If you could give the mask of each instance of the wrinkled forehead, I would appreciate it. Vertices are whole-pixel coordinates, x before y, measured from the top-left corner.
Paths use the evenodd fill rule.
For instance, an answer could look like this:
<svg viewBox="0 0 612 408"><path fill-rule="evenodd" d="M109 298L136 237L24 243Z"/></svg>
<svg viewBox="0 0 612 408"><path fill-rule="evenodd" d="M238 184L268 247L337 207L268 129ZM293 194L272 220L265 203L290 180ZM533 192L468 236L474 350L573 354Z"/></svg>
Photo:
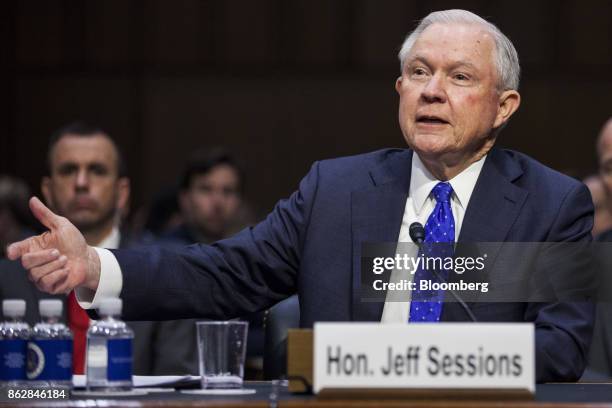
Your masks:
<svg viewBox="0 0 612 408"><path fill-rule="evenodd" d="M449 23L434 23L426 28L417 38L407 57L406 62L412 61L416 58L426 58L435 61L465 61L483 68L489 67L495 70L495 41L493 36L487 28L479 24Z"/></svg>
<svg viewBox="0 0 612 408"><path fill-rule="evenodd" d="M118 155L115 147L112 141L103 134L98 134L85 136L68 134L61 137L55 145L50 153L50 163L53 168L68 162L81 165L96 164L104 165L111 169L117 170L118 160Z"/></svg>

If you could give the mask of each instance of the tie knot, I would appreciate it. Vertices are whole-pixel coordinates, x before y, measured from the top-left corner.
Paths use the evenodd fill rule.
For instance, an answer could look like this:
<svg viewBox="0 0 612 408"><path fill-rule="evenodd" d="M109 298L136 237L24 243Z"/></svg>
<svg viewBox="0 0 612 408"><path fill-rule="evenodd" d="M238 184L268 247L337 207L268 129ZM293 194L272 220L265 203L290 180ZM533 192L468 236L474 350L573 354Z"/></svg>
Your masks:
<svg viewBox="0 0 612 408"><path fill-rule="evenodd" d="M432 190L433 195L438 203L450 203L450 198L453 191L452 186L447 182L439 182Z"/></svg>

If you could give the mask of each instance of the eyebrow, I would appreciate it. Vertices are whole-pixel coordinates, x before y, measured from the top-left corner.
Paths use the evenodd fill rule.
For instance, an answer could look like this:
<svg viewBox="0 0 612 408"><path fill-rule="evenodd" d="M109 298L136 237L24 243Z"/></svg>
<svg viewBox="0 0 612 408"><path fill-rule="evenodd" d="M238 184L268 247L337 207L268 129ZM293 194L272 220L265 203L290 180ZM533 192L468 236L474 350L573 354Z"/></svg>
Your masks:
<svg viewBox="0 0 612 408"><path fill-rule="evenodd" d="M93 161L85 164L88 170L94 169L98 169L109 170L109 166L103 162L97 161ZM69 169L71 170L80 167L78 163L70 160L59 164L57 168L61 170L65 170Z"/></svg>
<svg viewBox="0 0 612 408"><path fill-rule="evenodd" d="M462 60L458 60L460 61L456 61L451 64L451 68L464 67L466 67L476 71L480 71L479 70L475 65L468 61ZM415 62L421 62L429 66L430 64L426 57L417 54L411 58L406 61L406 65L409 65Z"/></svg>

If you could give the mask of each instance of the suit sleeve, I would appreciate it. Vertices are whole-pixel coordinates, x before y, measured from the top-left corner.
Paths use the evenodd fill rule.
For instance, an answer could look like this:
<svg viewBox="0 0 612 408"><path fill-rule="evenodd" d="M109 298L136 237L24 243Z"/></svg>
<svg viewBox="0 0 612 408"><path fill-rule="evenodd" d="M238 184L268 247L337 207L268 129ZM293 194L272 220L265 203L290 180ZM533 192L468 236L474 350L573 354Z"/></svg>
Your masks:
<svg viewBox="0 0 612 408"><path fill-rule="evenodd" d="M319 164L315 163L296 191L289 198L278 203L270 214L260 223L253 227L245 229L233 237L210 245L197 244L180 249L153 247L125 251L119 250L113 251L120 265L123 277L122 296L124 303L123 317L127 320L167 320L189 318L229 319L261 310L295 293L302 250L317 189Z"/></svg>
<svg viewBox="0 0 612 408"><path fill-rule="evenodd" d="M525 321L534 321L536 329L536 378L538 382L557 381L575 381L579 379L583 372L588 359L588 353L593 331L595 307L593 301L585 297L584 301L576 301L545 304L539 303L530 303L526 310ZM589 192L584 185L580 184L568 192L562 203L547 240L551 242L591 242L591 232L593 221L593 207ZM575 271L577 273L581 273L580 269Z"/></svg>

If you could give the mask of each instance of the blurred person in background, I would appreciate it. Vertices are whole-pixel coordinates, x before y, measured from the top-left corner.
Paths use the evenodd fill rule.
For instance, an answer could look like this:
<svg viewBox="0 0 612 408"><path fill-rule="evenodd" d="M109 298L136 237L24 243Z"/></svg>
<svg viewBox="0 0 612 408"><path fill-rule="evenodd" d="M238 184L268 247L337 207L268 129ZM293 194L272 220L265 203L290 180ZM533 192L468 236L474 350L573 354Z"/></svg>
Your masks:
<svg viewBox="0 0 612 408"><path fill-rule="evenodd" d="M588 367L582 380L612 381L612 304L609 300L612 296L605 284L603 298L598 303L593 338ZM597 152L599 167L599 172L603 185L609 212L612 195L612 118L609 118L602 128L597 143ZM604 274L602 282L611 282L610 276L612 272L612 239L612 227L595 237L597 241L600 241L599 252Z"/></svg>
<svg viewBox="0 0 612 408"><path fill-rule="evenodd" d="M599 167L599 174L602 181L606 198L607 208L609 214L612 213L612 117L607 120L600 132L597 144L597 152ZM605 231L600 238L605 241L612 241L612 230L609 229L606 233Z"/></svg>
<svg viewBox="0 0 612 408"><path fill-rule="evenodd" d="M593 236L597 236L608 229L612 228L612 212L610 208L612 206L609 201L605 186L600 175L598 174L592 174L583 179L583 183L587 186L591 194L594 206L595 213L594 214L594 224L592 232Z"/></svg>
<svg viewBox="0 0 612 408"><path fill-rule="evenodd" d="M49 206L72 222L82 233L89 244L109 248L125 248L130 246L128 239L120 231L120 219L127 211L127 205L130 193L130 181L126 174L125 163L119 149L109 134L97 127L76 121L56 131L51 137L47 154L47 174L42 178L41 189L46 202ZM19 298L27 301L26 319L31 326L39 321L38 299L55 297L64 301L64 314L74 336L73 373L83 375L85 362L86 333L90 323L89 317L78 305L73 291L67 296L52 296L39 291L27 278L24 271L19 263L6 261L0 264L0 299ZM150 322L129 322L130 327L135 331L134 358L134 374L149 374L153 364L152 341L155 325ZM20 194L26 204L30 192L25 191Z"/></svg>
<svg viewBox="0 0 612 408"><path fill-rule="evenodd" d="M584 179L584 182L590 190L595 209L594 227L592 233L595 238L604 233L609 237L602 236L602 240L612 241L612 222L612 118L609 118L604 124L599 134L596 144L596 149L599 172Z"/></svg>
<svg viewBox="0 0 612 408"><path fill-rule="evenodd" d="M243 181L244 177L241 168L233 157L225 149L217 148L210 151L200 151L193 155L187 163L181 176L178 197L179 208L183 219L183 223L163 235L162 238L182 245L196 243L211 243L229 236L245 224L239 219L243 205L242 196Z"/></svg>
<svg viewBox="0 0 612 408"><path fill-rule="evenodd" d="M240 165L226 149L216 148L208 151L198 151L188 160L179 181L178 204L183 222L162 235L158 243L163 246L180 247L197 243L209 244L229 236L248 224L246 207L242 197L244 178ZM181 371L183 367L188 367L193 374L198 374L195 319L161 322L159 332L170 352L174 353L175 359L162 369L163 373L171 374ZM250 322L247 352L247 377L256 378L262 366L263 342L263 332L262 328L263 312L245 317Z"/></svg>

